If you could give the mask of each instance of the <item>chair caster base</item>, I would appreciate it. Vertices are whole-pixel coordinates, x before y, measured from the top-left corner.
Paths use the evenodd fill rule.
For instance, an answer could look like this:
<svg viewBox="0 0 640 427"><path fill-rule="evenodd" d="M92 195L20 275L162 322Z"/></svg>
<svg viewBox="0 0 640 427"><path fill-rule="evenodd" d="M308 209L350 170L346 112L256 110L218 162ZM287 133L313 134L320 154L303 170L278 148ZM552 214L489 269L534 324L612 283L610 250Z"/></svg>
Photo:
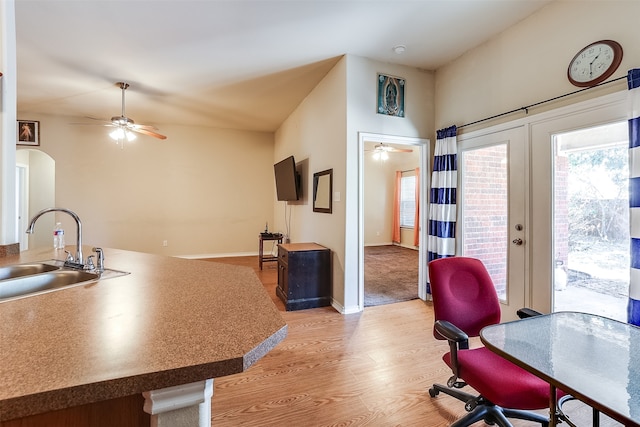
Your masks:
<svg viewBox="0 0 640 427"><path fill-rule="evenodd" d="M434 398L442 392L459 400L465 402L465 409L468 413L463 417L452 424L451 427L467 427L479 421L484 421L485 425L504 427L513 427L508 418L531 421L539 423L540 427L549 427L549 418L534 412L500 407L489 402L481 396L476 396L438 384L434 384L428 391L430 396Z"/></svg>

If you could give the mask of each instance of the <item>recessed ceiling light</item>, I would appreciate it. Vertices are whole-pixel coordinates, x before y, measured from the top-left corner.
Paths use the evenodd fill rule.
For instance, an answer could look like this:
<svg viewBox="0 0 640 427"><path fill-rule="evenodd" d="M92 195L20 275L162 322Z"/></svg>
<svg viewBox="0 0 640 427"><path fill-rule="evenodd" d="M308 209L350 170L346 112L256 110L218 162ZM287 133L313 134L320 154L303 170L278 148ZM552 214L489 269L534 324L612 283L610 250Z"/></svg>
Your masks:
<svg viewBox="0 0 640 427"><path fill-rule="evenodd" d="M405 52L406 48L406 46L404 45L397 45L393 47L393 51L397 54L401 54Z"/></svg>

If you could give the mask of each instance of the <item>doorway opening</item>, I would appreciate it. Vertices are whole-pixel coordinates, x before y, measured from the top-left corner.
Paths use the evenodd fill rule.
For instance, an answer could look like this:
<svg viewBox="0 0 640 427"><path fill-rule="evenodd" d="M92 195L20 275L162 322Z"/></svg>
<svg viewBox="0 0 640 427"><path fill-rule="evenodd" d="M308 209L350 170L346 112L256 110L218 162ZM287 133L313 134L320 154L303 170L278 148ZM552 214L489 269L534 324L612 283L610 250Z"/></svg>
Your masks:
<svg viewBox="0 0 640 427"><path fill-rule="evenodd" d="M415 223L416 179L420 174L420 148L396 144L383 144L366 141L364 151L364 180L363 184L364 204L364 307L394 303L418 298L419 272L419 247L414 240L414 229L420 225Z"/></svg>
<svg viewBox="0 0 640 427"><path fill-rule="evenodd" d="M426 197L430 173L427 167L428 140L413 138L361 133L359 137L360 157L360 190L359 295L359 307L361 311L366 306L386 304L417 298L425 298L426 287L423 268L426 264L426 236L425 215ZM414 182L417 187L417 208L420 213L417 223L408 224L404 223L399 236L393 236L393 204L396 176L396 172L404 173L407 182L411 181L411 176L416 177L416 167L420 170ZM382 144L387 151L385 156L376 155L375 147ZM418 227L419 242L415 246L412 232ZM402 271L397 271L400 263L410 266ZM398 280L411 284L400 286ZM379 285L374 289L375 281ZM393 276L397 273L403 277Z"/></svg>
<svg viewBox="0 0 640 427"><path fill-rule="evenodd" d="M18 212L18 229L20 246L22 250L51 246L51 233L36 233L27 235L25 231L30 218L42 209L55 206L55 160L44 152L37 149L25 149L21 148L16 150L16 172L17 176L16 185L16 208ZM39 222L39 228L53 230L55 217L46 215Z"/></svg>
<svg viewBox="0 0 640 427"><path fill-rule="evenodd" d="M553 203L553 253L555 266L553 276L553 311L580 311L626 321L626 308L628 301L629 275L628 166L628 126L626 120L601 126L557 134L553 136L554 152Z"/></svg>

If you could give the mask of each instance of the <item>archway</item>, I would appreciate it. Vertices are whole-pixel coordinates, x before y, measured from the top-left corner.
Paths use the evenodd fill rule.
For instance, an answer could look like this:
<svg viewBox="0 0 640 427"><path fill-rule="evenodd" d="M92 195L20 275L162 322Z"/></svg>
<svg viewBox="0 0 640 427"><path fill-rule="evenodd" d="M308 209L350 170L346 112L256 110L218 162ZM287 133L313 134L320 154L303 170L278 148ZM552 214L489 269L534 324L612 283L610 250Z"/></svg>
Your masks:
<svg viewBox="0 0 640 427"><path fill-rule="evenodd" d="M55 160L47 154L37 149L20 148L16 149L16 175L17 196L16 205L18 212L18 225L21 251L31 248L48 246L52 244L51 234L46 233L35 233L27 236L25 232L29 219L39 211L45 208L55 206ZM39 222L39 228L54 230L54 216L44 216Z"/></svg>

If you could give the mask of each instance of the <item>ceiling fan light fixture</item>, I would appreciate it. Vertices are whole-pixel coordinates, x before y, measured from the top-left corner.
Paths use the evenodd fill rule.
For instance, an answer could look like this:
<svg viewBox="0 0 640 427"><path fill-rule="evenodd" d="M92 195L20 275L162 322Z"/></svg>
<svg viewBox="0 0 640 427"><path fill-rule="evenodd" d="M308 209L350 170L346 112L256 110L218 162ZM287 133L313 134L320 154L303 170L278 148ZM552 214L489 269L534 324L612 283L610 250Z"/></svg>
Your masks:
<svg viewBox="0 0 640 427"><path fill-rule="evenodd" d="M117 128L108 134L116 142L124 138L124 132L122 128Z"/></svg>
<svg viewBox="0 0 640 427"><path fill-rule="evenodd" d="M389 157L387 152L382 150L375 150L372 156L374 160L379 161L381 160L384 161L388 160Z"/></svg>
<svg viewBox="0 0 640 427"><path fill-rule="evenodd" d="M112 139L118 143L124 140L125 138L130 142L136 139L136 135L132 132L128 131L121 127L119 127L110 132L109 135Z"/></svg>

